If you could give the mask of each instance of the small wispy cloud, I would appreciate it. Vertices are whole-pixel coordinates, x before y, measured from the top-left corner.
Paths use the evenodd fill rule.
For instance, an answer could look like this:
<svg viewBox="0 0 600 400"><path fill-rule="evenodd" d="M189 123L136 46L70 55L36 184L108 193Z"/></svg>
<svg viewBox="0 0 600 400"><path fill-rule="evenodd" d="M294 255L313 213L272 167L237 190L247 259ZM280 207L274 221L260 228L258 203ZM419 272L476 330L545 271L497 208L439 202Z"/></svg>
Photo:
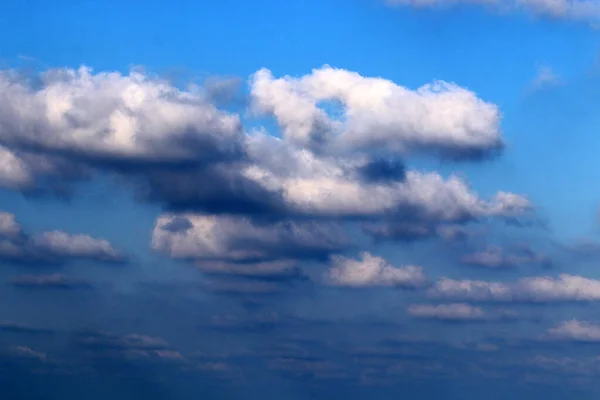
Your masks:
<svg viewBox="0 0 600 400"><path fill-rule="evenodd" d="M530 85L530 91L536 91L549 86L555 86L561 83L561 79L557 72L550 66L546 65L542 65L537 68L536 74L533 80Z"/></svg>
<svg viewBox="0 0 600 400"><path fill-rule="evenodd" d="M389 6L408 6L420 8L446 8L463 4L483 7L497 13L508 14L523 13L538 17L542 17L557 20L563 20L580 21L589 23L590 27L595 28L600 17L600 3L596 0L495 0L491 1L483 0L384 0Z"/></svg>

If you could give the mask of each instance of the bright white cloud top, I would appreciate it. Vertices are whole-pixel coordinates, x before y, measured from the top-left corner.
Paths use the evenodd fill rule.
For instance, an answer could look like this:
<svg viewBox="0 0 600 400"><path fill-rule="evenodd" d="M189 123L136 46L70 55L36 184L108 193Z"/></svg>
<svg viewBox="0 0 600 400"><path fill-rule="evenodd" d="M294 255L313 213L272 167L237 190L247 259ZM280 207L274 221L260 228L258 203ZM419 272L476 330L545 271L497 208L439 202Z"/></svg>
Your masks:
<svg viewBox="0 0 600 400"><path fill-rule="evenodd" d="M260 112L272 114L282 128L285 137L295 143L305 146L330 150L369 151L391 151L403 154L412 151L431 151L454 157L467 157L501 148L503 143L499 127L500 113L497 107L478 98L476 94L455 84L440 81L412 90L385 79L364 77L354 72L326 66L300 78L289 77L275 78L269 70L263 68L251 78L252 96L255 108ZM335 110L332 115L319 105L333 102Z"/></svg>
<svg viewBox="0 0 600 400"><path fill-rule="evenodd" d="M218 110L199 93L180 90L158 78L136 72L125 75L116 72L104 73L94 73L90 68L82 67L78 69L55 69L42 74L40 86L33 86L14 71L3 71L0 75L0 140L4 145L64 154L75 154L96 159L116 162L120 160L165 162L182 161L197 161L204 156L212 156L211 152L230 151L241 138L241 128L239 118Z"/></svg>

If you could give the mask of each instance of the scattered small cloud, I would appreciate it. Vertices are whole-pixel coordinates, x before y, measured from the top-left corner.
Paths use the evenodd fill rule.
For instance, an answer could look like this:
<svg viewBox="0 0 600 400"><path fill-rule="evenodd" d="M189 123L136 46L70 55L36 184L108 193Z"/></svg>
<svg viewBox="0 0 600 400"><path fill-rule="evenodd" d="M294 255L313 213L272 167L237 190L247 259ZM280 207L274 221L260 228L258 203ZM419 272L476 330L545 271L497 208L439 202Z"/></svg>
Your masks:
<svg viewBox="0 0 600 400"><path fill-rule="evenodd" d="M549 339L565 341L584 342L600 342L600 325L595 324L588 322L584 322L573 319L574 320L564 321L557 326L548 330L546 335Z"/></svg>
<svg viewBox="0 0 600 400"><path fill-rule="evenodd" d="M540 67L539 67L533 80L531 83L530 88L531 91L537 91L547 87L555 86L561 83L561 77L556 73L552 67L545 65Z"/></svg>
<svg viewBox="0 0 600 400"><path fill-rule="evenodd" d="M327 283L336 286L359 287L384 286L406 288L414 288L421 287L426 284L427 278L422 267L409 265L409 266L396 267L392 265L384 259L366 252L360 254L359 259L350 258L342 256L333 256L331 262L331 268L328 270L326 278Z"/></svg>
<svg viewBox="0 0 600 400"><path fill-rule="evenodd" d="M487 248L462 256L461 260L463 264L491 269L496 269L513 268L522 265L540 265L548 267L552 264L551 259L547 256L539 254L530 248L525 246L519 246L507 249L497 246L488 246Z"/></svg>
<svg viewBox="0 0 600 400"><path fill-rule="evenodd" d="M0 212L0 259L20 263L37 264L41 263L56 264L62 264L75 260L87 260L112 263L122 263L126 261L126 257L122 253L115 249L111 243L104 239L95 238L85 234L71 234L60 231L52 231L31 235L27 234L22 227L18 224L14 215L4 212Z"/></svg>
<svg viewBox="0 0 600 400"><path fill-rule="evenodd" d="M14 346L9 349L10 352L14 357L26 359L33 359L41 361L47 361L47 356L45 353L37 351L25 346Z"/></svg>

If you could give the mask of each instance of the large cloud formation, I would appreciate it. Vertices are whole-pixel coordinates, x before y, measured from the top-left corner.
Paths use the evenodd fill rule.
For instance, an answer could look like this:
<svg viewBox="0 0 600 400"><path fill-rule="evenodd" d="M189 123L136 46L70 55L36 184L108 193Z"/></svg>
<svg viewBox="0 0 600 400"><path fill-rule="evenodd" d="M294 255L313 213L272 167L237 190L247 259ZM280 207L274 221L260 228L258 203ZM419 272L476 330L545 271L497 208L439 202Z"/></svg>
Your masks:
<svg viewBox="0 0 600 400"><path fill-rule="evenodd" d="M366 234L380 238L385 231L396 232L400 226L418 226L443 237L461 231L461 224L491 219L513 219L528 216L533 208L527 197L503 191L482 199L459 175L446 176L407 168L410 157L419 154L461 160L481 160L503 149L499 107L481 99L472 91L447 82L433 82L413 91L383 78L364 77L351 71L324 66L302 77L275 77L265 68L249 77L250 107L259 114L273 116L279 124L281 137L262 129L246 130L246 117L258 114L221 111L215 104L212 87L179 88L158 77L136 71L125 74L114 72L94 72L88 68L51 70L30 81L13 71L0 72L0 186L24 192L51 189L51 193L64 193L79 180L109 173L132 190L138 199L160 203L167 211L157 219L152 239L153 248L175 258L190 260L208 274L266 278L303 276L296 264L299 259L323 260L349 249L352 244L344 234L345 224L362 223ZM109 244L89 238L50 232L23 241L32 254L101 259L119 259ZM386 267L378 284L388 280Z"/></svg>

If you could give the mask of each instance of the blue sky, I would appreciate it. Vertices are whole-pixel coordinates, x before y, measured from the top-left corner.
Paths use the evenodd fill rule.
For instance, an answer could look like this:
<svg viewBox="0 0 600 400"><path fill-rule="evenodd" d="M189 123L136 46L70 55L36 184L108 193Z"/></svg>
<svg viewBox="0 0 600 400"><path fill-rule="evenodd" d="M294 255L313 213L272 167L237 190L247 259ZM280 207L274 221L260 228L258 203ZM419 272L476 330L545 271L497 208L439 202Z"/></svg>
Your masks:
<svg viewBox="0 0 600 400"><path fill-rule="evenodd" d="M180 2L88 1L8 1L0 16L0 395L8 399L198 399L363 399L415 398L424 399L597 399L600 343L600 281L599 170L597 134L600 78L600 2L569 1L442 1L327 0Z"/></svg>

